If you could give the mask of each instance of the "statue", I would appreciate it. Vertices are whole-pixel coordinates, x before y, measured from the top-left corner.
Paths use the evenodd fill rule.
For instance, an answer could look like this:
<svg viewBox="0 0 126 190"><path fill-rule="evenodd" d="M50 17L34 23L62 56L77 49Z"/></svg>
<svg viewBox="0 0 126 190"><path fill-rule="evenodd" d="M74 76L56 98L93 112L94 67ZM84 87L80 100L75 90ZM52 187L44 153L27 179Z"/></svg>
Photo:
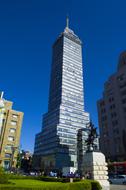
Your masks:
<svg viewBox="0 0 126 190"><path fill-rule="evenodd" d="M87 150L88 152L93 151L97 149L97 144L95 143L95 139L99 138L98 137L97 130L94 126L92 122L90 121L91 122L87 124L87 128L89 129L89 132L87 140L85 142L87 146Z"/></svg>

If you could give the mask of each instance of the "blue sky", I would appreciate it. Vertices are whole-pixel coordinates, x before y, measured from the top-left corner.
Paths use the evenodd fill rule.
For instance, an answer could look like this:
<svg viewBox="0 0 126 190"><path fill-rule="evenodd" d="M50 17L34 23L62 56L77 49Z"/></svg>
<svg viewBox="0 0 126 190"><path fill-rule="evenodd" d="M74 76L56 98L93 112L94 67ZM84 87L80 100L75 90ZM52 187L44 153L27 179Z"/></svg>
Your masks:
<svg viewBox="0 0 126 190"><path fill-rule="evenodd" d="M21 137L21 145L23 149L33 151L35 135L37 133L41 130L42 114L47 111L49 87L51 63L52 51L52 44L60 33L64 30L66 22L66 15L69 14L70 22L70 28L80 37L83 42L83 53L84 75L85 103L85 107L86 111L90 112L93 121L96 127L98 127L96 102L102 95L103 87L104 83L112 73L116 71L119 53L126 49L126 12L125 10L126 4L125 0L79 0L45 0L0 0L0 90L4 90L5 94L4 98L14 102L14 109L19 110L24 112L24 118Z"/></svg>

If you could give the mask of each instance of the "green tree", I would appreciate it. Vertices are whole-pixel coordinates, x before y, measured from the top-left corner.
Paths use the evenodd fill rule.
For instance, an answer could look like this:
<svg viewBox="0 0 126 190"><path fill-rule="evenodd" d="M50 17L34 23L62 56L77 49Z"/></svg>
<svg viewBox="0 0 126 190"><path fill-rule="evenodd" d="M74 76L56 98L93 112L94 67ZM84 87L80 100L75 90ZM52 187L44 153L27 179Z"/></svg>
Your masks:
<svg viewBox="0 0 126 190"><path fill-rule="evenodd" d="M2 167L0 167L0 184L4 184L8 183L8 175L7 175Z"/></svg>
<svg viewBox="0 0 126 190"><path fill-rule="evenodd" d="M16 168L20 169L21 168L21 164L22 154L21 155L20 150L17 155L17 161Z"/></svg>

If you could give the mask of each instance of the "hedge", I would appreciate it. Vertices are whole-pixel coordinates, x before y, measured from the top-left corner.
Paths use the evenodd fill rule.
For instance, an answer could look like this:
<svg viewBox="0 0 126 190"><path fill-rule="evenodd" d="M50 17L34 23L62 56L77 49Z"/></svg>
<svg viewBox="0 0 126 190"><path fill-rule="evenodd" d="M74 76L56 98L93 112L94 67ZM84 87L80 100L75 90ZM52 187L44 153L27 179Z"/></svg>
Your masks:
<svg viewBox="0 0 126 190"><path fill-rule="evenodd" d="M84 181L73 183L58 183L55 185L48 184L48 182L44 182L46 183L42 186L44 187L35 188L21 187L12 186L11 184L10 188L8 184L8 186L6 185L2 187L0 187L0 190L60 190L58 189L63 190L100 190L102 189L98 182L91 180L82 180Z"/></svg>
<svg viewBox="0 0 126 190"><path fill-rule="evenodd" d="M86 183L78 182L79 183L74 183L58 184L54 186L55 185L43 185L45 186L38 188L34 188L16 187L12 186L14 187L6 187L8 186L4 187L0 187L0 190L60 190L58 189L63 190L91 190L91 183L87 182Z"/></svg>
<svg viewBox="0 0 126 190"><path fill-rule="evenodd" d="M10 174L5 174L7 175L9 179L37 179L37 176L24 176L20 174L12 174L8 173Z"/></svg>
<svg viewBox="0 0 126 190"><path fill-rule="evenodd" d="M19 175L15 174L17 175L13 174L7 174L9 179L31 179L44 181L49 182L61 182L65 183L66 182L70 182L70 178L56 178L52 177L40 176L25 176ZM73 178L73 182L78 182L82 180L79 178Z"/></svg>
<svg viewBox="0 0 126 190"><path fill-rule="evenodd" d="M41 176L34 178L35 179L48 182L61 182L66 183L70 182L70 178L60 178L48 177ZM82 180L79 178L73 178L73 182L79 182Z"/></svg>
<svg viewBox="0 0 126 190"><path fill-rule="evenodd" d="M73 179L73 183L67 183L70 182L70 178L56 178L50 177L38 176L26 176L10 174L5 174L2 168L0 168L0 184L6 184L4 185L0 185L0 190L60 190L58 189L63 190L100 190L102 189L100 185L97 181L91 180L80 180L79 178L75 178ZM29 187L22 185L25 187L18 187L18 183L17 185L15 181L14 182L13 184L13 180L17 180L21 180L21 179L26 181L26 185L27 184L27 180L44 181L45 181L43 185L40 187L33 188L33 186ZM8 179L12 179L12 183L5 185L8 183ZM51 185L47 182L52 182L51 184ZM53 183L54 182L56 182L56 185Z"/></svg>

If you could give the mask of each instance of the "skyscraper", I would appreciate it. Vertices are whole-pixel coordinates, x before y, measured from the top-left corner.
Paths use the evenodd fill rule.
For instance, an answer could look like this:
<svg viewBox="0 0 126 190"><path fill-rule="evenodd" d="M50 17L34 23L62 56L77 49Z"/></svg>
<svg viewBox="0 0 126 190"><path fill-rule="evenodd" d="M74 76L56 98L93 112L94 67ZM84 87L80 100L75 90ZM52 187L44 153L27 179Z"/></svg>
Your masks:
<svg viewBox="0 0 126 190"><path fill-rule="evenodd" d="M11 167L16 167L18 150L19 149L20 135L22 124L23 117L23 113L12 109L13 102L8 101L3 98L3 92L1 93L0 91L0 166L5 167L3 168L8 169Z"/></svg>
<svg viewBox="0 0 126 190"><path fill-rule="evenodd" d="M101 151L105 154L106 158L112 161L122 161L126 160L126 51L120 55L117 71L117 72L110 76L108 80L105 82L103 96L97 103L98 107L99 126L100 130L100 147Z"/></svg>
<svg viewBox="0 0 126 190"><path fill-rule="evenodd" d="M63 33L62 32L55 42L53 46L52 61L51 76L49 97L48 112L43 116L43 120L42 131L36 135L34 152L34 156L39 157L41 161L41 168L61 169L64 167L73 167L76 171L78 168L78 140L77 136L79 129L84 129L89 121L89 114L84 111L83 79L82 56L82 43L78 36L69 28L69 22L67 18L67 25Z"/></svg>

